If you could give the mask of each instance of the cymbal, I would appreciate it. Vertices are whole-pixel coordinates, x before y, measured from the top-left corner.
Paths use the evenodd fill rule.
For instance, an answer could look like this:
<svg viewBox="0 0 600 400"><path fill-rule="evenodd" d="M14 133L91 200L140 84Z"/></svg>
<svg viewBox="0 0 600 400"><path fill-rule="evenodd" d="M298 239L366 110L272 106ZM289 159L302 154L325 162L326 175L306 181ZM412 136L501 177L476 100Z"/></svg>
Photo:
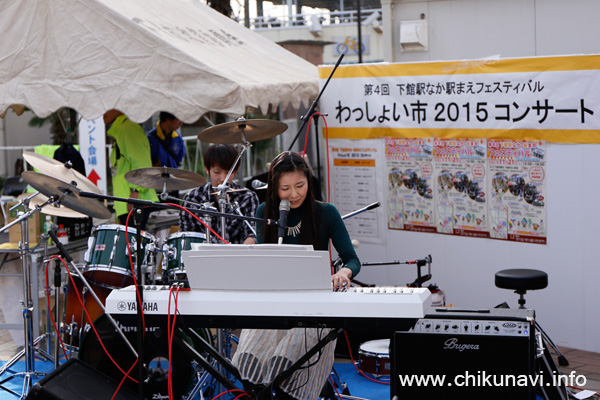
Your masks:
<svg viewBox="0 0 600 400"><path fill-rule="evenodd" d="M75 186L64 182L49 176L31 171L26 171L22 173L23 179L30 185L37 190L48 197L55 196L64 196L60 202L65 207L88 216L97 218L106 219L110 218L111 212L101 203L95 199L82 197L78 194L82 191Z"/></svg>
<svg viewBox="0 0 600 400"><path fill-rule="evenodd" d="M68 167L63 163L43 155L28 151L24 151L23 156L26 161L43 174L45 174L63 182L70 183L75 182L77 188L83 191L90 192L98 194L102 194L99 188L86 177L74 169Z"/></svg>
<svg viewBox="0 0 600 400"><path fill-rule="evenodd" d="M224 123L207 128L198 134L198 139L204 142L222 144L230 144L243 143L242 136L242 132L247 142L254 142L270 138L278 135L284 132L288 126L286 123L280 121L264 119L255 119L251 120L239 119L237 121Z"/></svg>
<svg viewBox="0 0 600 400"><path fill-rule="evenodd" d="M62 205L58 207L51 205L47 205L42 209L42 213L49 215L61 217L74 218L87 218L87 215L69 209ZM48 197L40 193L36 196L30 200L30 208L33 208L37 206L42 206L47 200L48 202ZM23 199L32 195L32 193L23 193L17 197L19 201L22 201Z"/></svg>
<svg viewBox="0 0 600 400"><path fill-rule="evenodd" d="M124 177L130 183L139 186L163 191L166 182L166 191L190 189L206 184L206 178L200 174L190 171L175 168L163 167L150 167L148 168L141 168L127 172Z"/></svg>

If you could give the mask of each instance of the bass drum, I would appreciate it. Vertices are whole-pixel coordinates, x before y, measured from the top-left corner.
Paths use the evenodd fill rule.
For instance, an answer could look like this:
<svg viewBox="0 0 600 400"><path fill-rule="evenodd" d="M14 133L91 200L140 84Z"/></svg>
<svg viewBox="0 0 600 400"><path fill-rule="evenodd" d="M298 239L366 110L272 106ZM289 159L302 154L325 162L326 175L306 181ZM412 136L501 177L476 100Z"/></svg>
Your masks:
<svg viewBox="0 0 600 400"><path fill-rule="evenodd" d="M382 339L380 340L375 340L366 342L361 345L359 349L359 369L364 372L376 376L374 377L386 376L390 376L390 362L389 353L390 339Z"/></svg>
<svg viewBox="0 0 600 400"><path fill-rule="evenodd" d="M144 395L146 399L169 399L168 378L169 356L167 334L166 328L147 327L144 342L143 364L148 366L144 374L148 377L144 385ZM118 382L123 379L123 375L106 354L93 329L89 328L84 333L78 355L79 359ZM130 369L136 358L111 323L107 315L103 314L93 323L106 349L114 361L125 371ZM179 399L190 390L194 379L195 365L189 355L177 346L173 344L171 365L173 380L173 393L175 399ZM121 326L121 330L137 352L137 329L133 327L125 327ZM209 329L202 329L197 332L210 343L212 337ZM126 379L124 384L137 393L138 385L130 379ZM130 375L137 380L137 367L134 367ZM186 338L187 342L193 345L191 338Z"/></svg>
<svg viewBox="0 0 600 400"><path fill-rule="evenodd" d="M64 324L66 331L63 336L64 342L78 347L86 325L97 319L100 315L105 314L103 310L98 304L93 296L83 284L80 278L75 273L71 273L75 284L74 286L70 278L68 281L65 303ZM100 283L87 280L88 282L103 305L105 305L106 299L108 295L115 287ZM78 292L91 319L86 316L81 303L78 298L77 294Z"/></svg>

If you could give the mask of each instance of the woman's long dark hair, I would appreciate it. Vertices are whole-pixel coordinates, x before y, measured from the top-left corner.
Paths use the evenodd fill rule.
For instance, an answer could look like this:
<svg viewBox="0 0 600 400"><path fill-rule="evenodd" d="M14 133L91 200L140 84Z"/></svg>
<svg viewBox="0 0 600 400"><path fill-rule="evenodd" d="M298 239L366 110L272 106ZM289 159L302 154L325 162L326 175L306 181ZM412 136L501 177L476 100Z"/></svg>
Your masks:
<svg viewBox="0 0 600 400"><path fill-rule="evenodd" d="M302 224L300 232L300 240L302 244L312 244L315 249L324 250L318 248L318 238L316 226L315 201L314 198L312 173L310 168L303 158L297 153L286 151L275 157L270 166L268 176L268 186L266 196L266 218L275 220L279 220L279 207L280 199L278 195L279 179L282 173L286 173L300 171L306 176L307 180L308 189L306 198L303 203L299 208ZM263 235L265 243L277 243L277 227L265 225Z"/></svg>

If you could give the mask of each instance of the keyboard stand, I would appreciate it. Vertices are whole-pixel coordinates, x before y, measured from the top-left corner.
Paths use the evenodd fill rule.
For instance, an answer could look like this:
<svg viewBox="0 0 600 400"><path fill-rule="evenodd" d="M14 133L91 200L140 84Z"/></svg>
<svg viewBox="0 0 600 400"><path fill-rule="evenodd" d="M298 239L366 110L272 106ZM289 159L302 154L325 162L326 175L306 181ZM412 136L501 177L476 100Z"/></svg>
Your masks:
<svg viewBox="0 0 600 400"><path fill-rule="evenodd" d="M182 336L186 335L193 338L201 348L209 354L213 358L229 373L237 380L242 383L245 391L255 400L269 400L273 399L273 389L277 395L285 395L281 390L279 385L291 376L297 370L310 360L316 353L320 351L330 342L336 339L343 331L343 329L334 329L316 344L304 355L287 369L278 374L270 384L264 385L257 385L242 379L236 367L193 330L189 328L178 328L174 337L174 342L191 356L202 367L228 390L238 389L232 381L221 373L193 347L187 341L183 340Z"/></svg>

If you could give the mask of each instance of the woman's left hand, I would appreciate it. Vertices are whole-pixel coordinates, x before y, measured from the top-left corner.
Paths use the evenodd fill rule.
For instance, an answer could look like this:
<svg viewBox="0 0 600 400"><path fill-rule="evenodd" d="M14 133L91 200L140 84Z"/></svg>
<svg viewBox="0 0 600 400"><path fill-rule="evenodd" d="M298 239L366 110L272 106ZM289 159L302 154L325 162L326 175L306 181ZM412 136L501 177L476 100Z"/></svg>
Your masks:
<svg viewBox="0 0 600 400"><path fill-rule="evenodd" d="M352 276L352 271L347 267L342 268L336 273L331 277L332 282L333 286L333 290L336 291L350 287L350 280Z"/></svg>

